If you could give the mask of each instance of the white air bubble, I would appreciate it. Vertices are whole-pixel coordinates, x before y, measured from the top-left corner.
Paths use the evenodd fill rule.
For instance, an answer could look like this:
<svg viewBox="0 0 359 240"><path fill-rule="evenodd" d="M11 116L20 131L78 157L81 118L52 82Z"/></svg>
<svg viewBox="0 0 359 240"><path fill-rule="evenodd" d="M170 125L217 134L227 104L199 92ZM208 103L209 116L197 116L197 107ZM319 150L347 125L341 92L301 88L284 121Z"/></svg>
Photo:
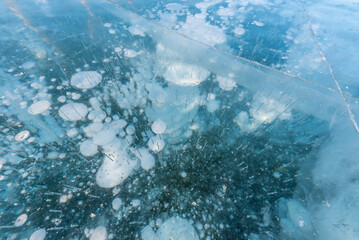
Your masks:
<svg viewBox="0 0 359 240"><path fill-rule="evenodd" d="M35 63L30 61L31 62L27 62L22 65L22 68L25 69L30 69L34 67L35 65Z"/></svg>
<svg viewBox="0 0 359 240"><path fill-rule="evenodd" d="M90 235L89 240L106 240L107 238L107 231L105 227L103 226L102 226L95 228L90 231Z"/></svg>
<svg viewBox="0 0 359 240"><path fill-rule="evenodd" d="M122 201L121 199L117 197L118 198L113 199L112 204L112 208L116 211L118 211L122 205Z"/></svg>
<svg viewBox="0 0 359 240"><path fill-rule="evenodd" d="M28 130L24 130L22 131L17 134L16 133L15 140L18 141L23 141L27 139L30 135L30 132Z"/></svg>
<svg viewBox="0 0 359 240"><path fill-rule="evenodd" d="M71 138L77 136L78 132L79 131L75 128L71 128L73 129L69 129L67 132L67 136Z"/></svg>
<svg viewBox="0 0 359 240"><path fill-rule="evenodd" d="M152 137L148 142L148 145L151 150L155 152L160 152L165 147L165 143L163 139L162 139L158 136L154 136L156 137Z"/></svg>
<svg viewBox="0 0 359 240"><path fill-rule="evenodd" d="M155 159L152 155L148 150L144 148L141 148L134 151L134 152L136 156L140 161L141 162L141 166L144 170L148 170L154 167L155 163Z"/></svg>
<svg viewBox="0 0 359 240"><path fill-rule="evenodd" d="M167 127L167 125L164 121L160 120L156 120L152 125L151 127L152 131L156 134L162 134L166 131Z"/></svg>
<svg viewBox="0 0 359 240"><path fill-rule="evenodd" d="M98 151L98 147L97 146L92 140L88 139L86 140L80 144L80 150L81 154L87 157L95 155Z"/></svg>
<svg viewBox="0 0 359 240"><path fill-rule="evenodd" d="M66 102L66 97L64 96L60 96L57 98L60 103L62 103Z"/></svg>
<svg viewBox="0 0 359 240"><path fill-rule="evenodd" d="M31 234L33 235L31 235L29 240L41 240L45 239L46 235L46 230L44 228L40 228L42 229L36 230L36 231Z"/></svg>
<svg viewBox="0 0 359 240"><path fill-rule="evenodd" d="M178 217L172 217L168 219L161 225L156 234L156 239L160 240L177 239L195 240L199 240L198 234L192 225L188 220L181 218L177 216Z"/></svg>
<svg viewBox="0 0 359 240"><path fill-rule="evenodd" d="M129 125L126 129L126 133L129 135L133 135L135 132L135 127L133 125Z"/></svg>
<svg viewBox="0 0 359 240"><path fill-rule="evenodd" d="M136 207L140 206L141 201L139 199L136 199L132 200L130 204L134 207Z"/></svg>
<svg viewBox="0 0 359 240"><path fill-rule="evenodd" d="M95 71L82 71L84 72L79 72L74 74L71 79L71 85L81 89L88 89L92 88L96 86L102 81L102 77L101 74Z"/></svg>
<svg viewBox="0 0 359 240"><path fill-rule="evenodd" d="M82 120L86 117L88 110L87 106L81 103L68 103L60 108L59 111L59 116L63 119L67 121L75 121Z"/></svg>
<svg viewBox="0 0 359 240"><path fill-rule="evenodd" d="M51 104L49 101L45 100L41 100L41 101L36 102L31 105L28 109L28 111L29 113L34 115L43 113L44 112L48 109L50 108Z"/></svg>
<svg viewBox="0 0 359 240"><path fill-rule="evenodd" d="M21 226L27 221L28 217L28 215L26 214L21 214L15 221L14 225L17 227Z"/></svg>

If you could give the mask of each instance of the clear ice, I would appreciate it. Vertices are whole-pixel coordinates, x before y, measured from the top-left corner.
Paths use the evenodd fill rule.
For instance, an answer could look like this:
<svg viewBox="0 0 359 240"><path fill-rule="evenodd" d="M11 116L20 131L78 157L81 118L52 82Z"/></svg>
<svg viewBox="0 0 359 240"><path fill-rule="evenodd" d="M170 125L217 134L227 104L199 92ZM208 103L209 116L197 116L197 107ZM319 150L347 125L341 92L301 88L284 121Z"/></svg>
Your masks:
<svg viewBox="0 0 359 240"><path fill-rule="evenodd" d="M359 239L359 129L357 122L359 114L359 31L359 2L355 0L342 1L224 0L164 1L126 0L0 0L0 239L86 239L95 240L118 239L162 240L233 239L264 240L288 239L349 240Z"/></svg>

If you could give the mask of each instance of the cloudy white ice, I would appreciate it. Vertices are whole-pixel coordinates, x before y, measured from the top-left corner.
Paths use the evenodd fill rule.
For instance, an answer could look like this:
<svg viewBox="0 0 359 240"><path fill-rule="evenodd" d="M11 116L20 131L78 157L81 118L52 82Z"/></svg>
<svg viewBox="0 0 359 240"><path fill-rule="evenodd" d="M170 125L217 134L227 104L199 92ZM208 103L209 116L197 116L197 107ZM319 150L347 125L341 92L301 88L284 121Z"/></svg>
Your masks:
<svg viewBox="0 0 359 240"><path fill-rule="evenodd" d="M359 190L359 129L357 123L359 113L358 54L359 1L318 1L312 2L271 0L238 1L228 0L164 1L121 1L75 0L71 1L3 0L0 6L0 239L88 239L95 240L118 239L166 240L171 239L195 240L200 239L359 239Z"/></svg>

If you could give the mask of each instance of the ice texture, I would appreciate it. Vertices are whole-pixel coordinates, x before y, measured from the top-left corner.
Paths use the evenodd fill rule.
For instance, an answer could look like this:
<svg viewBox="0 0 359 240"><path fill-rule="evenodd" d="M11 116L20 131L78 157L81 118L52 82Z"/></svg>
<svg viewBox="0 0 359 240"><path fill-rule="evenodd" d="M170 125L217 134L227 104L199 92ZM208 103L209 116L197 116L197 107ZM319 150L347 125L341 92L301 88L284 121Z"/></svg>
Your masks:
<svg viewBox="0 0 359 240"><path fill-rule="evenodd" d="M0 2L0 182L0 239L204 239L358 239L359 130L358 123L359 108L358 61L358 1L271 1L265 0L237 1L233 0L157 1L69 1L10 0Z"/></svg>

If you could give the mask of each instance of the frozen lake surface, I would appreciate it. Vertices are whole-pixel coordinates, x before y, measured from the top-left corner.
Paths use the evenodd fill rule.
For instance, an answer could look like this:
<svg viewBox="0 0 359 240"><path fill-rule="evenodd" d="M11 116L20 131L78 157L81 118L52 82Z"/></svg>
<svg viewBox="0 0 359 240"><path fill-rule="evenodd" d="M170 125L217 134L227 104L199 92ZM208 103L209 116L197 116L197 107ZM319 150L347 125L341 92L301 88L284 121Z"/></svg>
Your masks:
<svg viewBox="0 0 359 240"><path fill-rule="evenodd" d="M174 1L113 0L109 1L87 0L42 1L38 0L2 0L0 7L0 239L89 239L94 240L117 239L165 240L230 239L267 240L272 239L359 239L359 163L359 129L357 123L359 113L358 52L359 2L355 0L338 3L334 1L317 1L313 2L261 0L249 1L218 0Z"/></svg>

